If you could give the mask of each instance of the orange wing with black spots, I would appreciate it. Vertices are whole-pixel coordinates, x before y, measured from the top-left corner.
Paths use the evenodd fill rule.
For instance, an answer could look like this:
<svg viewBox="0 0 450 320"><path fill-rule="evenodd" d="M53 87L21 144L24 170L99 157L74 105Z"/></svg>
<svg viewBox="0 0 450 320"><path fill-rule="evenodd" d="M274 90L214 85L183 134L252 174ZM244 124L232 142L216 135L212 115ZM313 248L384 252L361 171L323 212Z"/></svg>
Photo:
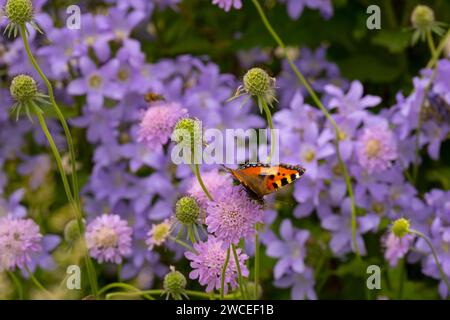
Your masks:
<svg viewBox="0 0 450 320"><path fill-rule="evenodd" d="M297 180L305 173L305 169L303 167L296 165L281 164L274 166L258 163L253 164L247 163L242 165L236 170L225 167L233 176L241 184L256 198L260 200L266 195L276 191L281 188Z"/></svg>

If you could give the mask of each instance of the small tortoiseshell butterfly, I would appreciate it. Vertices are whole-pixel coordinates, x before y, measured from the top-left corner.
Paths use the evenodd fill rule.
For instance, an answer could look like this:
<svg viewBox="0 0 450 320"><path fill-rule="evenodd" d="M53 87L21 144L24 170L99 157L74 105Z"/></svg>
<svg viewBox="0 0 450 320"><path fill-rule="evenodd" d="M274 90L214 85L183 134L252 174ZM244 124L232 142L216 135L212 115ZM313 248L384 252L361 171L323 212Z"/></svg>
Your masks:
<svg viewBox="0 0 450 320"><path fill-rule="evenodd" d="M271 166L267 164L257 163L252 164L250 163L240 165L236 170L223 166L236 180L244 186L251 196L258 200L262 201L264 196L276 191L281 188L297 180L305 173L306 169L298 165L292 165L282 164Z"/></svg>

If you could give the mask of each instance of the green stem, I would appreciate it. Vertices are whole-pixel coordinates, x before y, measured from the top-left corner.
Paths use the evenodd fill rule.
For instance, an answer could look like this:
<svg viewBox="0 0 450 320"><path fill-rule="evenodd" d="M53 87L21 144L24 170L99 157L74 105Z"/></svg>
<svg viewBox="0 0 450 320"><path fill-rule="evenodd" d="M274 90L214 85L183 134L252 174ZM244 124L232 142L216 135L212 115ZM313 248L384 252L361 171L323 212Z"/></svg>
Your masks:
<svg viewBox="0 0 450 320"><path fill-rule="evenodd" d="M142 291L139 289L127 283L116 282L107 285L99 290L98 292L98 296L100 296L107 292L109 290L115 288L119 288L130 291L133 291L137 293L141 293ZM154 300L154 298L150 296L149 296L147 292L141 294L145 295L143 296L150 300Z"/></svg>
<svg viewBox="0 0 450 320"><path fill-rule="evenodd" d="M427 65L426 68L431 68L437 63L437 59L438 61L440 55L444 49L447 42L450 38L450 27L447 32L441 40L431 59L430 60Z"/></svg>
<svg viewBox="0 0 450 320"><path fill-rule="evenodd" d="M398 301L402 299L404 284L406 276L406 264L404 259L401 259L400 262L399 266L400 270L400 281L398 289L397 297Z"/></svg>
<svg viewBox="0 0 450 320"><path fill-rule="evenodd" d="M185 292L188 296L202 298L211 299L211 295L211 294L203 292L196 291L190 290L186 290ZM239 297L239 295L233 294L228 294L223 297L225 299L234 299L237 297ZM212 297L215 298L221 298L221 296L216 294L215 293Z"/></svg>
<svg viewBox="0 0 450 320"><path fill-rule="evenodd" d="M206 195L210 201L213 201L213 198L207 189L201 177L200 171L199 168L199 164L195 164L194 167L194 173L201 187Z"/></svg>
<svg viewBox="0 0 450 320"><path fill-rule="evenodd" d="M266 114L267 121L269 126L271 137L271 147L269 157L268 157L266 162L270 164L271 160L276 148L276 139L273 124L271 113L269 108L266 102L262 97L258 97L258 102L260 103Z"/></svg>
<svg viewBox="0 0 450 320"><path fill-rule="evenodd" d="M294 63L292 59L286 50L286 46L270 24L258 0L252 0L253 3L264 25L278 45L282 48L284 54L290 66L302 84L306 89L317 106L322 112L333 127L336 135L335 144L336 152L340 167L343 173L346 185L347 191L349 195L351 203L351 211L352 219L351 223L352 231L352 241L356 255L359 259L360 255L356 240L356 230L357 226L356 219L356 206L351 179L346 166L341 156L339 148L339 140L340 132L338 127L331 115L322 103L308 82Z"/></svg>
<svg viewBox="0 0 450 320"><path fill-rule="evenodd" d="M56 161L57 165L63 184L64 189L68 199L70 203L74 206L76 206L73 199L70 188L69 183L65 174L61 158L57 147L49 130L47 126L44 118L41 112L36 105L33 105L34 109L34 112L37 117L41 127L49 143L51 149ZM77 220L81 220L81 217L79 216L79 212L75 209Z"/></svg>
<svg viewBox="0 0 450 320"><path fill-rule="evenodd" d="M143 291L139 291L141 292L115 292L106 294L105 299L105 300L109 300L116 296L118 297L122 296L142 296L149 300L156 300L156 299L147 293Z"/></svg>
<svg viewBox="0 0 450 320"><path fill-rule="evenodd" d="M164 291L160 289L150 290L142 290L142 291L137 289L135 292L116 292L107 294L106 297L107 300L115 296L143 296L150 300L154 300L156 299L149 295L160 295L164 293ZM200 298L211 299L211 294L203 292L196 291L190 290L185 290L184 293L189 296L194 297ZM224 299L234 299L240 296L235 294L229 294L224 296ZM213 293L212 298L218 298L221 296Z"/></svg>
<svg viewBox="0 0 450 320"><path fill-rule="evenodd" d="M254 299L257 300L259 296L258 295L259 286L260 268L260 250L259 235L258 230L259 232L259 225L257 224L255 228L256 228L255 241L255 251L254 280Z"/></svg>
<svg viewBox="0 0 450 320"><path fill-rule="evenodd" d="M448 290L449 293L450 291L450 284L448 278L444 272L441 263L440 263L435 250L430 240L424 234L419 231L410 228L409 233L419 236L421 238L426 242L432 253L432 255L438 268L442 279L446 285Z"/></svg>
<svg viewBox="0 0 450 320"><path fill-rule="evenodd" d="M54 297L39 281L29 269L28 266L25 266L25 270L26 270L31 280L37 288L38 288L46 294L51 298L53 299Z"/></svg>
<svg viewBox="0 0 450 320"><path fill-rule="evenodd" d="M195 245L196 241L193 231L193 225L191 224L187 226L188 235L193 245L194 243Z"/></svg>
<svg viewBox="0 0 450 320"><path fill-rule="evenodd" d="M431 30L427 30L426 35L428 46L430 50L432 56L433 58L436 54L436 48L433 39L432 35Z"/></svg>
<svg viewBox="0 0 450 320"><path fill-rule="evenodd" d="M7 273L11 279L14 283L15 287L16 287L19 298L19 300L23 300L23 289L21 283L19 279L13 272L9 271L7 271Z"/></svg>
<svg viewBox="0 0 450 320"><path fill-rule="evenodd" d="M183 241L172 236L169 236L168 238L173 241L189 250L190 251L194 252L194 253L196 252L194 248L188 244Z"/></svg>
<svg viewBox="0 0 450 320"><path fill-rule="evenodd" d="M230 248L228 248L227 251L226 257L222 270L221 280L220 295L220 299L223 300L224 298L224 290L225 282L226 272L228 265L230 257Z"/></svg>
<svg viewBox="0 0 450 320"><path fill-rule="evenodd" d="M238 276L238 280L241 293L242 296L245 300L246 296L245 291L243 278L242 275L238 257L235 245L233 244L231 244L231 246L233 253L234 258L236 265Z"/></svg>
<svg viewBox="0 0 450 320"><path fill-rule="evenodd" d="M71 177L73 192L73 196L70 189L64 186L69 201L72 202L75 209L75 215L77 220L80 236L82 235L84 227L82 220L81 205L79 194L79 188L76 169L76 163L75 150L70 130L65 119L63 114L57 104L54 95L52 85L41 69L39 65L30 50L27 38L27 33L25 24L20 25L20 30L25 50L30 61L44 82L47 88L51 103L62 126L65 134L68 146L72 171ZM98 291L95 269L87 251L85 244L83 243L84 256L89 280L93 295L96 296ZM61 175L66 182L62 183L68 185L64 169L58 165ZM58 151L57 153L60 161L59 153Z"/></svg>
<svg viewBox="0 0 450 320"><path fill-rule="evenodd" d="M127 283L115 282L116 283L111 283L105 286L98 291L98 295L100 296L111 289L117 288L126 289L124 290L140 291L139 289Z"/></svg>
<svg viewBox="0 0 450 320"><path fill-rule="evenodd" d="M397 22L396 18L395 13L392 6L392 0L384 0L383 3L384 10L386 13L387 19L389 23L389 25L391 29L395 29L397 26Z"/></svg>

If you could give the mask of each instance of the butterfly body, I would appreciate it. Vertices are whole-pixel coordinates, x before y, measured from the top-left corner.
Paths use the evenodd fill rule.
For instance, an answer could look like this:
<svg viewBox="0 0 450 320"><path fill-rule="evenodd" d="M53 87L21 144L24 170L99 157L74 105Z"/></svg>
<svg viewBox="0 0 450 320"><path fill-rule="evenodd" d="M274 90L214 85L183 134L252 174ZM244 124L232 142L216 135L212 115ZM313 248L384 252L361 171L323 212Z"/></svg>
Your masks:
<svg viewBox="0 0 450 320"><path fill-rule="evenodd" d="M223 166L234 178L236 180L243 185L250 194L257 200L262 200L264 196L274 192L285 186L290 184L300 178L305 173L305 169L303 167L296 165L281 164L273 166L267 164L257 163L247 163L242 165L236 170Z"/></svg>

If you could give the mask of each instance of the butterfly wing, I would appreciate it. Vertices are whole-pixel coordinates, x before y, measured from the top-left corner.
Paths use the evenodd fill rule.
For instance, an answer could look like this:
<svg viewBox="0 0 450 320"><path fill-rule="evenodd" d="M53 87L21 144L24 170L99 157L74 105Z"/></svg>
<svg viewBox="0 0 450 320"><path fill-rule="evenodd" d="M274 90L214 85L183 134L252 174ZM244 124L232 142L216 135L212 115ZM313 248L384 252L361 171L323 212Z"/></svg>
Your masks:
<svg viewBox="0 0 450 320"><path fill-rule="evenodd" d="M245 167L247 168L242 168L235 170L228 168L226 168L238 182L242 184L252 196L252 197L256 199L261 200L264 195L268 193L265 192L265 181L264 183L265 177L259 173L261 173L261 168L257 167Z"/></svg>
<svg viewBox="0 0 450 320"><path fill-rule="evenodd" d="M304 174L305 169L300 166L294 166L281 164L276 166L271 166L259 163L257 164L247 164L243 165L237 170L226 168L233 176L238 181L250 192L258 199L262 199L264 196L276 191L281 188L299 179Z"/></svg>

